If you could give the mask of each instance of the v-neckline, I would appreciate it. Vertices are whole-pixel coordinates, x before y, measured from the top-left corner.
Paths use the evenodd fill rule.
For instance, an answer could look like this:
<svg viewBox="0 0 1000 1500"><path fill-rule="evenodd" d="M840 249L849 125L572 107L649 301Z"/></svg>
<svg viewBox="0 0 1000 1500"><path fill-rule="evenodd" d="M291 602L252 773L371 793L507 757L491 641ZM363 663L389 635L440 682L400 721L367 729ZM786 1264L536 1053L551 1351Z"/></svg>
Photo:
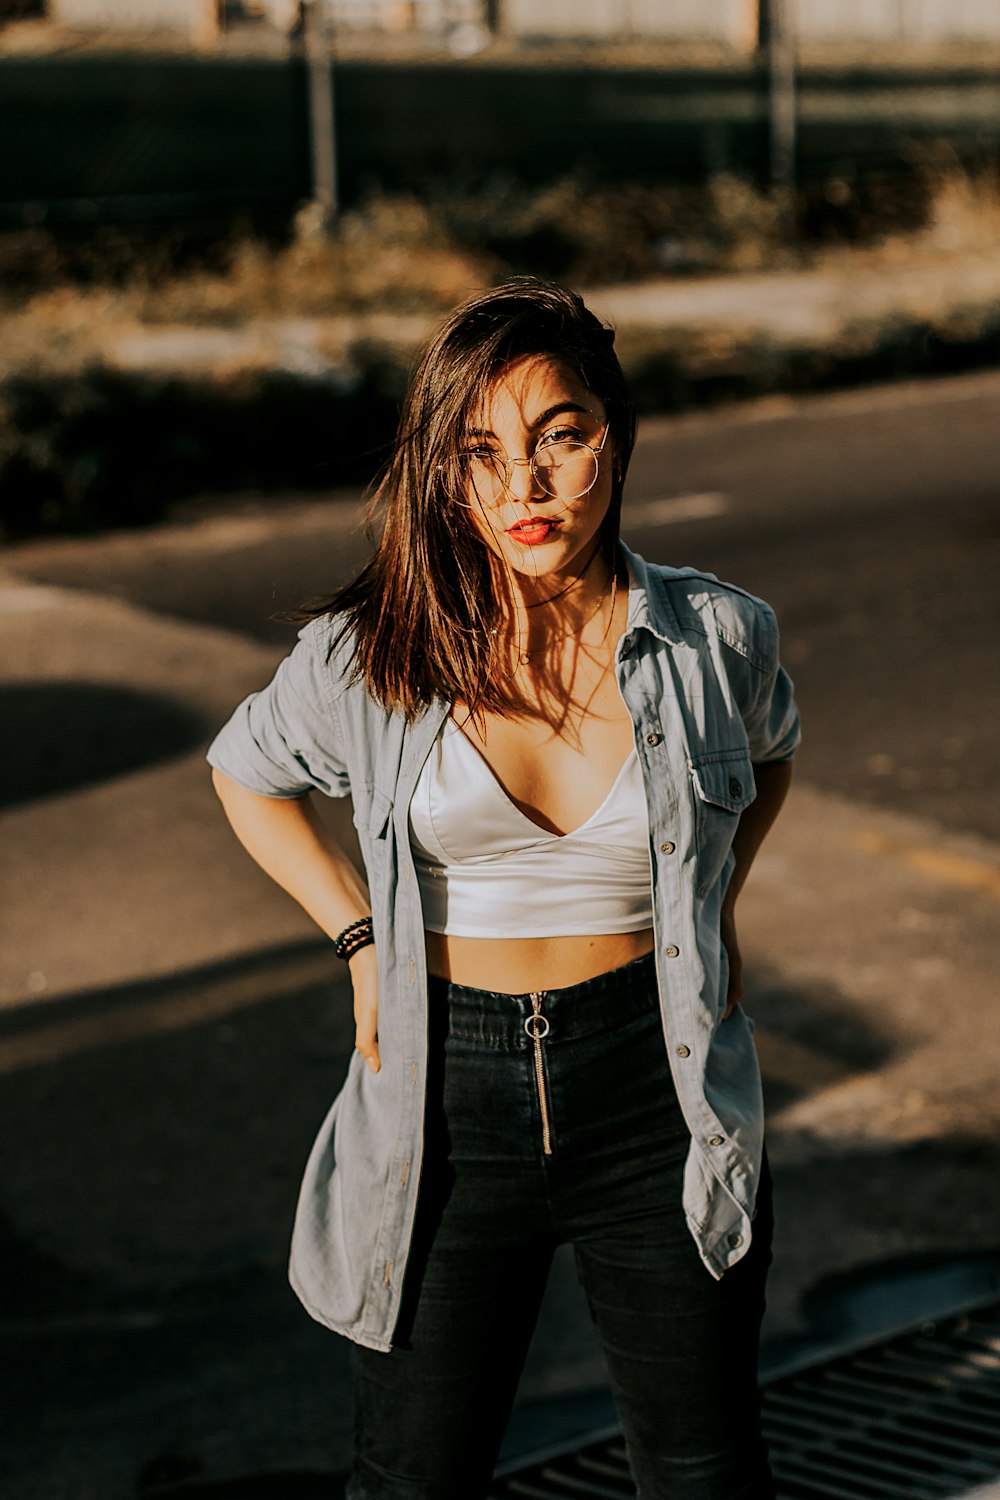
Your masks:
<svg viewBox="0 0 1000 1500"><path fill-rule="evenodd" d="M507 806L537 835L551 840L562 841L577 837L585 831L602 813L623 779L636 755L635 746L631 747L601 803L578 828L560 834L542 826L529 817L507 792L493 768L477 745L468 737L454 719L445 720L444 730L458 736L473 755L493 787Z"/></svg>

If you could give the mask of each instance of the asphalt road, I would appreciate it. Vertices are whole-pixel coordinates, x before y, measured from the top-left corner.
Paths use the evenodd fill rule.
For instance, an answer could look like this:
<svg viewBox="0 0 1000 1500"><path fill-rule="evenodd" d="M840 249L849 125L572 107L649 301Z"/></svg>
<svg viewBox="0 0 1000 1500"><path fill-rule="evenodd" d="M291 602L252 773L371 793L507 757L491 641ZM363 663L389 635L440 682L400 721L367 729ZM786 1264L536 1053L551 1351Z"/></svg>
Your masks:
<svg viewBox="0 0 1000 1500"><path fill-rule="evenodd" d="M150 533L28 543L7 550L0 586L1 743L0 998L0 1365L8 1379L0 1404L12 1500L162 1500L198 1480L200 1500L331 1493L321 1477L345 1467L350 1435L346 1346L307 1320L285 1284L283 1266L301 1164L351 1054L350 1004L342 971L305 917L255 869L231 837L211 794L201 748L241 695L262 683L292 632L272 622L274 611L336 584L365 556L356 496L194 503ZM807 727L796 787L740 901L782 1230L769 1296L768 1346L815 1336L843 1339L941 1306L940 1264L978 1254L996 1273L1000 1170L995 954L1000 858L997 632L1000 537L995 498L1000 373L646 423L630 483L625 535L648 557L709 568L770 598L778 609ZM603 1369L568 1259L557 1259L509 1441L515 1451L606 1419ZM230 1477L284 1473L264 1487L210 1488Z"/></svg>
<svg viewBox="0 0 1000 1500"><path fill-rule="evenodd" d="M1000 628L1000 374L990 373L832 396L772 401L718 413L645 422L633 462L624 517L624 535L650 559L705 568L768 598L779 611L786 663L795 678L806 728L799 773L817 787L939 820L950 827L1000 838L1000 672L995 649ZM9 549L7 565L33 580L98 590L177 617L222 625L276 643L292 635L273 615L339 584L363 559L368 545L358 530L361 503L355 493L319 499L242 497L182 507L175 525L154 533L22 544Z"/></svg>

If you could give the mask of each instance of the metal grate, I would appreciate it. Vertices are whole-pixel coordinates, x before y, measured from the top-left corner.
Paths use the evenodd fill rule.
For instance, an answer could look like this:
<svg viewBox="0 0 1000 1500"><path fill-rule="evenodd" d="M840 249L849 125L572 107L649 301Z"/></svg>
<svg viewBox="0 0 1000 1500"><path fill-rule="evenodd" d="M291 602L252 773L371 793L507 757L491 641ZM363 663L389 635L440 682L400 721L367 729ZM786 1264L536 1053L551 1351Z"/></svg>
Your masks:
<svg viewBox="0 0 1000 1500"><path fill-rule="evenodd" d="M938 1500L963 1495L1000 1475L1000 1307L1000 1303L952 1317L770 1380L763 1388L763 1425L770 1447L779 1500ZM587 1444L526 1463L494 1481L490 1500L620 1500L635 1496L623 1440L618 1432L602 1434Z"/></svg>

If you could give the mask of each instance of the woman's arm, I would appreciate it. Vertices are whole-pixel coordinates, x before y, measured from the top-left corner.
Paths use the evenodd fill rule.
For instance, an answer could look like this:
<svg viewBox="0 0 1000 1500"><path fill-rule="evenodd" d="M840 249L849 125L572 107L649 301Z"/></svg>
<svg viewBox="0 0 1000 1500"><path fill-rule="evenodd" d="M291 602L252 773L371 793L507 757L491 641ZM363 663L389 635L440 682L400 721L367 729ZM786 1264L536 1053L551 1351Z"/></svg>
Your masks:
<svg viewBox="0 0 1000 1500"><path fill-rule="evenodd" d="M300 905L332 940L351 923L370 914L370 902L365 884L343 849L334 840L319 819L308 795L294 798L265 797L249 791L215 768L212 774L214 786L236 836L257 864ZM377 1041L377 976L374 947L370 945L358 951L349 962L355 1001L356 1045L373 1073L378 1071L380 1064Z"/></svg>
<svg viewBox="0 0 1000 1500"><path fill-rule="evenodd" d="M732 845L735 864L722 906L721 934L729 962L729 980L726 1008L723 1019L727 1019L744 995L742 960L735 927L735 905L758 850L776 819L786 797L792 778L792 764L790 759L755 764L753 769L757 791L754 801L743 811Z"/></svg>

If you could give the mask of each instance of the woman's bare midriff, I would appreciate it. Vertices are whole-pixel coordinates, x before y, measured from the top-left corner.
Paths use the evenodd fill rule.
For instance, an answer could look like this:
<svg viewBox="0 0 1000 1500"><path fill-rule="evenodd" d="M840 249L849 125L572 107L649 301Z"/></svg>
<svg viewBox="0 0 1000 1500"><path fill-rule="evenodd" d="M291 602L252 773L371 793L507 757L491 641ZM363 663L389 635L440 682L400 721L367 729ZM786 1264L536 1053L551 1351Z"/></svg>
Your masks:
<svg viewBox="0 0 1000 1500"><path fill-rule="evenodd" d="M470 938L426 932L428 972L462 985L504 993L521 994L568 987L624 965L650 952L655 944L652 927L638 931L614 934L513 938Z"/></svg>

